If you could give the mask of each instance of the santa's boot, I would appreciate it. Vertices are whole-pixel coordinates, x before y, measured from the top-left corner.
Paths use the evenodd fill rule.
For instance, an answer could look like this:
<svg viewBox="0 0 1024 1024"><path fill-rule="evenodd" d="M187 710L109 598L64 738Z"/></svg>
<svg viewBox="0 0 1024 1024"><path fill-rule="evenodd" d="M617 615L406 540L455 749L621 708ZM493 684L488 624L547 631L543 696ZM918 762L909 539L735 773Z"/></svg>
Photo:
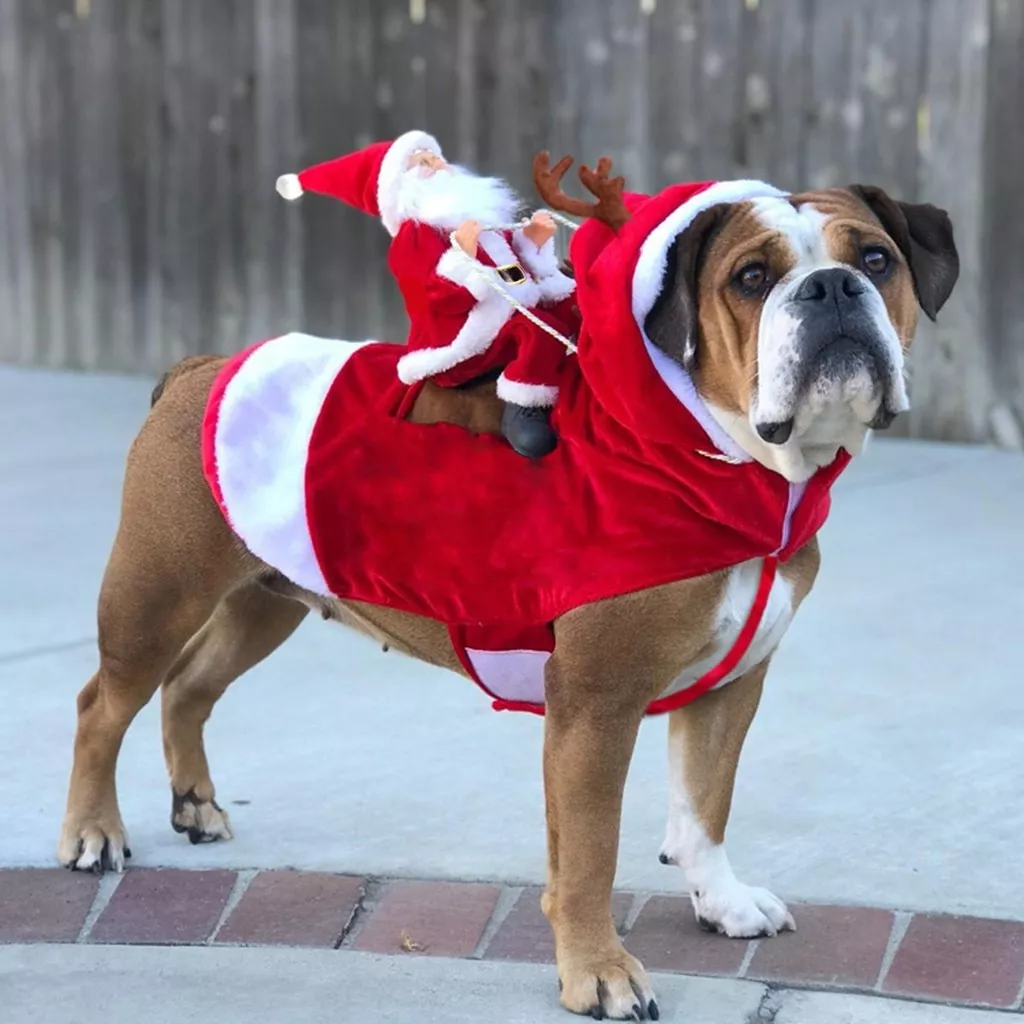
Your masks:
<svg viewBox="0 0 1024 1024"><path fill-rule="evenodd" d="M550 424L550 408L535 406L522 406L506 402L503 410L501 424L502 434L517 453L531 459L538 459L553 451L557 443L556 435Z"/></svg>

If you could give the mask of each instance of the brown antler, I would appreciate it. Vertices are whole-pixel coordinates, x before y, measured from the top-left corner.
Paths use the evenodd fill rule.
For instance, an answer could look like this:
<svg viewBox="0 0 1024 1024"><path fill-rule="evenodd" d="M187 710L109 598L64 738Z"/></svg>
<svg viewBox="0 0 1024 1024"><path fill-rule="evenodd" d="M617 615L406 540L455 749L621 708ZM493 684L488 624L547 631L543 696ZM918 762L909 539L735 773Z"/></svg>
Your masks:
<svg viewBox="0 0 1024 1024"><path fill-rule="evenodd" d="M550 155L546 150L535 156L533 168L534 183L538 193L548 206L553 209L579 216L598 219L616 231L629 220L630 216L623 199L624 177L608 178L613 163L609 157L600 157L595 171L585 165L581 166L578 173L581 182L597 198L595 203L569 197L562 191L560 182L573 162L571 155L563 156L554 167L550 167Z"/></svg>

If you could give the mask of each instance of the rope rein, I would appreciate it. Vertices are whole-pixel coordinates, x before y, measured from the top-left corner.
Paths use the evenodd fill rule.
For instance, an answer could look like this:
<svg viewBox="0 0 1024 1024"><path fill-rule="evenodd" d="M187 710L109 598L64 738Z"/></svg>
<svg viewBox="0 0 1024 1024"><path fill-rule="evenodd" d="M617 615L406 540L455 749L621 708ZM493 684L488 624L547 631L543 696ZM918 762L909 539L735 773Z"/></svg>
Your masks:
<svg viewBox="0 0 1024 1024"><path fill-rule="evenodd" d="M499 294L523 316L561 343L569 353L576 353L577 348L574 342L546 323L505 289L489 268L485 267L463 250L456 241L456 232L452 231L449 236L453 253L491 288ZM484 226L481 231L512 231L524 227L531 222L528 217L514 223ZM579 226L576 222L553 211L545 211L553 220L574 231Z"/></svg>

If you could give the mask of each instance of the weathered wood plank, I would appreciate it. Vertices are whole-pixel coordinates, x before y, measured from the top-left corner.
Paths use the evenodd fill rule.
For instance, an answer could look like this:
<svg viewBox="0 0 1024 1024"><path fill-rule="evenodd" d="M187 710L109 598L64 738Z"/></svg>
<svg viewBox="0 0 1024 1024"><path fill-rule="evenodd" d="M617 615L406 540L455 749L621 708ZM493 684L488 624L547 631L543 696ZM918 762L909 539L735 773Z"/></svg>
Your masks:
<svg viewBox="0 0 1024 1024"><path fill-rule="evenodd" d="M948 209L954 224L961 263L961 280L935 326L923 323L914 347L912 366L912 410L909 421L911 435L943 439L980 440L989 436L988 417L992 401L991 355L985 344L988 334L986 291L982 266L985 207L984 141L990 6L988 0L932 0L929 29L925 101L919 120L920 171L919 196Z"/></svg>
<svg viewBox="0 0 1024 1024"><path fill-rule="evenodd" d="M301 142L301 125L297 78L304 59L297 46L298 3L294 0L255 0L254 114L255 138L253 176L250 209L253 220L248 255L248 297L257 301L250 318L250 337L258 338L293 329L315 329L304 316L304 281L303 221L306 203L285 203L273 189L278 175L298 170L313 158ZM323 158L334 154L325 147Z"/></svg>
<svg viewBox="0 0 1024 1024"><path fill-rule="evenodd" d="M122 120L120 133L122 201L126 209L129 285L131 296L133 359L128 365L153 372L163 368L166 358L162 328L161 221L161 199L165 178L162 155L164 130L162 59L162 7L156 0L120 0L118 15L125 27L121 63Z"/></svg>
<svg viewBox="0 0 1024 1024"><path fill-rule="evenodd" d="M818 2L810 10L812 21L810 36L809 114L806 127L806 157L804 187L818 188L847 183L859 146L863 117L856 86L856 69L861 65L866 21L875 5Z"/></svg>
<svg viewBox="0 0 1024 1024"><path fill-rule="evenodd" d="M1016 0L995 0L992 9L987 102L988 112L985 161L986 169L985 192L987 199L984 260L989 330L984 337L990 338L993 376L996 390L995 429L999 442L1007 446L1024 447L1024 292L1019 279L1020 254L1024 249L1024 201L1021 197L1021 170L1024 160L1024 5Z"/></svg>
<svg viewBox="0 0 1024 1024"><path fill-rule="evenodd" d="M698 0L659 0L649 15L650 59L647 71L649 103L648 115L650 144L648 160L653 187L660 187L673 181L698 180L702 173L701 134L701 44L699 31Z"/></svg>
<svg viewBox="0 0 1024 1024"><path fill-rule="evenodd" d="M736 172L769 181L783 188L792 189L804 187L805 127L808 117L808 103L810 51L811 0L760 0L749 5L744 17L743 94L743 158Z"/></svg>

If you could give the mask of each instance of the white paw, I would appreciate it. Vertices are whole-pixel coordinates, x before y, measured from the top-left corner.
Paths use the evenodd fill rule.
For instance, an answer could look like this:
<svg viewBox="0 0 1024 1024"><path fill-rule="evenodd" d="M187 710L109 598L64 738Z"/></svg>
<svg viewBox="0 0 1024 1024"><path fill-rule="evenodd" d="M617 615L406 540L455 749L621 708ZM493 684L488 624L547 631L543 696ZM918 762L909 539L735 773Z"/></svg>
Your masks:
<svg viewBox="0 0 1024 1024"><path fill-rule="evenodd" d="M796 929L795 921L784 903L766 889L748 886L738 881L733 881L727 885L690 894L696 917L703 928L735 938L748 938L774 936L781 931L792 931Z"/></svg>

